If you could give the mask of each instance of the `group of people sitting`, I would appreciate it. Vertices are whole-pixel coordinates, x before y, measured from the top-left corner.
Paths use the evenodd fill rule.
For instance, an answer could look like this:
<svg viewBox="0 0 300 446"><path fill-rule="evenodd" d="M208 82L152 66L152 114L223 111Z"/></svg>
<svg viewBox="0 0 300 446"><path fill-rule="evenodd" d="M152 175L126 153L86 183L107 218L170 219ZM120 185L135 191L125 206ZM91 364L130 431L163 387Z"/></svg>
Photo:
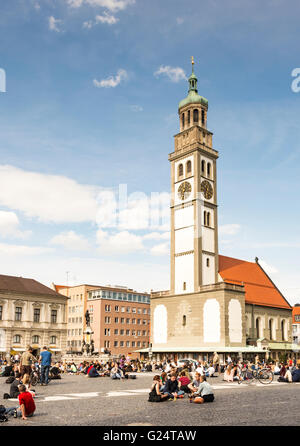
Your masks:
<svg viewBox="0 0 300 446"><path fill-rule="evenodd" d="M280 362L273 363L272 361L267 364L262 364L249 361L241 362L243 361L238 361L238 363L229 363L224 372L223 380L229 382L237 381L242 380L241 372L246 369L255 371L257 369L261 366L267 367L275 375L279 375L278 381L283 382L300 382L300 362L296 366L291 359L286 362L287 363Z"/></svg>
<svg viewBox="0 0 300 446"><path fill-rule="evenodd" d="M137 372L138 370L137 366L135 361L126 361L125 357L121 357L120 361L116 362L110 361L105 362L101 362L97 360L91 362L85 361L81 363L77 366L74 362L70 364L67 369L67 373L80 375L80 373L90 378L103 377L110 377L113 379L126 379L136 377L136 375L129 374L132 372Z"/></svg>
<svg viewBox="0 0 300 446"><path fill-rule="evenodd" d="M163 371L161 375L154 375L153 382L149 395L149 402L175 401L179 398L184 398L185 394L188 394L191 403L201 404L207 402L214 402L214 397L213 390L210 384L206 380L205 374L201 374L196 370L194 379L193 380L188 369L188 365L187 364L179 374L174 370L169 373Z"/></svg>

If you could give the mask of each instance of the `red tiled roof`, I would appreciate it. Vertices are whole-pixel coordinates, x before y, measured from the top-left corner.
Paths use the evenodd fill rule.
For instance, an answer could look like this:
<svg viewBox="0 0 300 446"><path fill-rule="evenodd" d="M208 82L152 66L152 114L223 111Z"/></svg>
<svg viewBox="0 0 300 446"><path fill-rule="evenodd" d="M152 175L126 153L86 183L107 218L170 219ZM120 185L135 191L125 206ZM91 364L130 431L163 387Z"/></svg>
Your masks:
<svg viewBox="0 0 300 446"><path fill-rule="evenodd" d="M296 315L300 316L300 306L296 306L294 307L293 308L292 313L293 323L300 323L300 321L295 321L295 317Z"/></svg>
<svg viewBox="0 0 300 446"><path fill-rule="evenodd" d="M224 281L225 282L236 284L244 284L245 288L245 297L246 303L272 307L291 309L292 308L259 264L255 262L250 262L219 255L219 273Z"/></svg>
<svg viewBox="0 0 300 446"><path fill-rule="evenodd" d="M34 294L54 296L59 297L63 297L52 289L40 283L35 280L21 277L2 275L0 275L0 291L5 291L21 293L28 294Z"/></svg>

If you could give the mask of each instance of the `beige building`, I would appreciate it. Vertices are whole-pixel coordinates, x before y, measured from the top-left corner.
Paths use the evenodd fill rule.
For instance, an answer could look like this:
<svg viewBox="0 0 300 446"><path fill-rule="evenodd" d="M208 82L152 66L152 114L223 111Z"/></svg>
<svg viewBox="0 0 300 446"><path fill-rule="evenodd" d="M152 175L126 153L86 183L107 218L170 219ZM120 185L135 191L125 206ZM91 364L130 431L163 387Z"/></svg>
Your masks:
<svg viewBox="0 0 300 446"><path fill-rule="evenodd" d="M179 103L179 119L180 131L175 137L175 151L168 156L171 166L171 281L169 291L153 293L151 297L151 335L152 351L155 357L173 356L178 357L208 358L215 350L222 354L240 355L270 354L275 357L281 352L291 352L291 307L259 264L258 259L252 263L219 255L218 242L217 161L219 155L213 146L213 135L207 128L208 100L198 94L196 77L193 70L189 83L188 96Z"/></svg>
<svg viewBox="0 0 300 446"><path fill-rule="evenodd" d="M83 333L86 327L85 320L85 314L87 307L87 300L89 291L100 288L96 286L84 284L76 286L62 286L53 284L53 288L59 293L67 297L67 352L77 353L82 351Z"/></svg>
<svg viewBox="0 0 300 446"><path fill-rule="evenodd" d="M52 352L54 356L61 356L66 351L66 337L67 333L66 312L67 299L53 290L34 280L20 277L0 275L0 354L2 357L19 354L25 351L27 346L30 345L34 348L34 354L38 355L43 346L47 346Z"/></svg>

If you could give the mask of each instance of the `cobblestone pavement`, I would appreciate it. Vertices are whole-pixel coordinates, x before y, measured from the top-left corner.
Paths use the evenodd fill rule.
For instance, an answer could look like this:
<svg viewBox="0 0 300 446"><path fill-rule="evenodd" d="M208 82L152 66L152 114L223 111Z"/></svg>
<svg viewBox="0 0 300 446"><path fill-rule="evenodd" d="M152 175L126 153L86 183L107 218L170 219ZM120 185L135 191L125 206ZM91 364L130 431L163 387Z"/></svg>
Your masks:
<svg viewBox="0 0 300 446"><path fill-rule="evenodd" d="M113 381L109 378L100 378L90 379L83 376L63 375L61 380L53 381L46 387L37 386L36 415L26 421L10 417L8 423L2 423L1 426L41 426L45 425L52 426L58 425L62 426L75 425L86 426L99 425L106 426L151 425L155 426L210 425L266 425L300 425L300 383L295 384L277 383L277 376L271 385L265 385L255 382L251 385L224 382L221 377L212 378L208 380L214 388L215 402L202 405L190 404L187 397L181 400L150 404L147 400L154 373L138 374L136 380ZM17 400L3 400L3 393L9 391L9 385L5 384L5 378L0 378L0 403L8 407L17 406Z"/></svg>

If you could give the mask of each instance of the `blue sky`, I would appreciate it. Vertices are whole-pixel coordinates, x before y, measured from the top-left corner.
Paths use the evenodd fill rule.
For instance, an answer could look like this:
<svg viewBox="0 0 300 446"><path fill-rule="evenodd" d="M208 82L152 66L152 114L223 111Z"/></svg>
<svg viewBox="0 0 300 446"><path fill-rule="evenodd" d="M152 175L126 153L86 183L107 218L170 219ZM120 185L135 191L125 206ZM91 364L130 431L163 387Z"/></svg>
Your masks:
<svg viewBox="0 0 300 446"><path fill-rule="evenodd" d="M6 93L0 93L0 273L33 277L45 283L65 283L68 270L70 283L86 283L127 285L142 290L167 289L169 284L168 229L168 194L170 186L168 154L173 151L173 135L178 132L177 104L187 93L186 77L191 73L190 56L194 55L199 93L209 100L208 128L214 132L214 147L219 150L218 179L220 250L222 254L249 260L259 257L278 286L292 303L300 301L299 270L299 185L300 132L299 119L300 94L292 91L292 70L299 66L299 20L300 6L297 1L237 1L117 0L12 0L1 5L0 26L0 67L6 71ZM130 211L122 210L117 224L108 218L114 207L112 197L126 183L130 202ZM147 218L147 197L158 192L161 221L149 226Z"/></svg>

